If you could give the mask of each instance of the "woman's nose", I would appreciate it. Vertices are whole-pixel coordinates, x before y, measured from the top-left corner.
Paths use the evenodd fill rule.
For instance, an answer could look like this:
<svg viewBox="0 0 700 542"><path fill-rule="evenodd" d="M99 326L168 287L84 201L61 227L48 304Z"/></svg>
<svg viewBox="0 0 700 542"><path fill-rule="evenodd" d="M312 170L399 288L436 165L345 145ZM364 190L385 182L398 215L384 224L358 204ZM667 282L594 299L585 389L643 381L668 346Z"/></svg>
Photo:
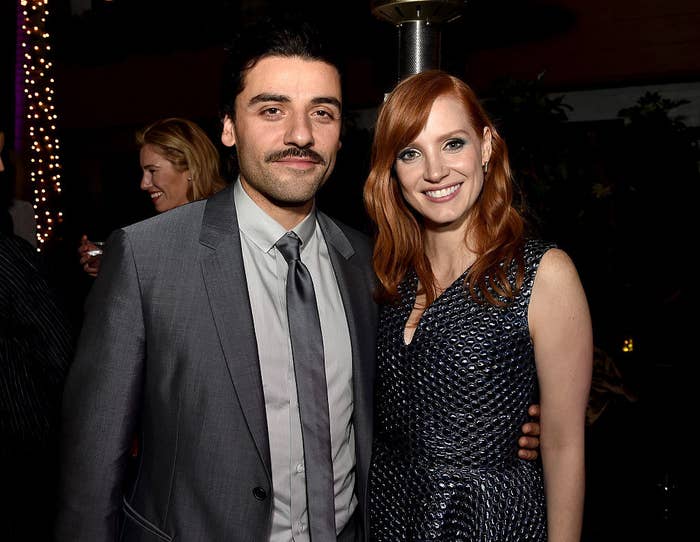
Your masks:
<svg viewBox="0 0 700 542"><path fill-rule="evenodd" d="M443 161L438 158L429 158L426 159L425 164L424 177L426 181L435 183L440 181L449 174L449 170L443 162Z"/></svg>

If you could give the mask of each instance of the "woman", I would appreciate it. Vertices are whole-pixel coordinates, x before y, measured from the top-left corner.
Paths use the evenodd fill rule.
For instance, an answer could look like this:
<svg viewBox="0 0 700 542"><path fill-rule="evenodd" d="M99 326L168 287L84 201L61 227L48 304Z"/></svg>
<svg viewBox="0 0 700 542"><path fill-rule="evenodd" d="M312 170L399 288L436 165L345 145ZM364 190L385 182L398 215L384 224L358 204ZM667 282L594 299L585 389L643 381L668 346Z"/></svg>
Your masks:
<svg viewBox="0 0 700 542"><path fill-rule="evenodd" d="M140 164L143 171L141 189L147 192L157 212L164 212L191 201L207 198L223 188L225 183L220 173L220 159L216 148L203 130L194 122L179 118L168 118L154 122L137 134L137 142L140 148ZM86 272L92 276L97 276L100 259L88 253L99 249L83 235L79 249L80 261Z"/></svg>
<svg viewBox="0 0 700 542"><path fill-rule="evenodd" d="M372 539L380 541L423 540L516 541L527 540L574 541L580 538L584 489L584 425L592 362L592 332L586 298L571 258L550 243L525 238L523 221L512 204L512 186L506 146L470 88L458 79L438 70L416 74L400 83L387 98L378 117L372 151L372 165L364 191L365 205L377 228L374 265L380 283L379 298L383 303L379 331L375 439L370 478L370 518ZM541 403L541 464L518 459L516 441L529 403Z"/></svg>

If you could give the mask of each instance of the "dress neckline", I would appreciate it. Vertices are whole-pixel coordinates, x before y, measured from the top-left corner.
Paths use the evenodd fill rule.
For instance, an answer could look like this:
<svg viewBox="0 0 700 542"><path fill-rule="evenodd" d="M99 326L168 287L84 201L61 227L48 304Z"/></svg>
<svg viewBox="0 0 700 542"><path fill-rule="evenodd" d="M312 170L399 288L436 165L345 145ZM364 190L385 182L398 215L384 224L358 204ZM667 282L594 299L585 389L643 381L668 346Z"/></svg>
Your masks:
<svg viewBox="0 0 700 542"><path fill-rule="evenodd" d="M411 314L416 303L418 278L416 272L412 269L407 281L408 293L407 297L408 313L404 321L401 332L401 341L404 347L410 347L415 341L426 313L439 304L446 293L454 288L456 284L464 285L464 278L473 265L470 265L443 290L439 294L431 304L424 309L419 318L410 341L406 343L406 327Z"/></svg>

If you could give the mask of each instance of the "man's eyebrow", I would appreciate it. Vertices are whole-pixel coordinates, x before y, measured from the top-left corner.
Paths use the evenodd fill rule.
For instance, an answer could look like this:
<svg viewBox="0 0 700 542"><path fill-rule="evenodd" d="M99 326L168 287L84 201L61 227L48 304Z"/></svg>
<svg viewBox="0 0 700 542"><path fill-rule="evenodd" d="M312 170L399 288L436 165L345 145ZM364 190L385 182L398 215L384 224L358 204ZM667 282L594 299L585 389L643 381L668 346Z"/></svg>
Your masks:
<svg viewBox="0 0 700 542"><path fill-rule="evenodd" d="M315 105L324 104L328 104L332 105L336 107L340 110L342 110L342 104L337 98L333 97L318 97L313 99L311 103Z"/></svg>
<svg viewBox="0 0 700 542"><path fill-rule="evenodd" d="M290 102L290 98L288 96L275 94L263 93L252 97L249 101L249 105L254 105L259 103L272 102L277 102L286 103Z"/></svg>
<svg viewBox="0 0 700 542"><path fill-rule="evenodd" d="M251 98L248 103L249 105L253 105L261 103L273 102L284 103L288 103L291 101L289 97L285 95L266 93L261 93ZM340 110L342 110L342 104L336 97L326 97L322 96L320 97L314 98L310 101L313 105L328 104L335 106Z"/></svg>

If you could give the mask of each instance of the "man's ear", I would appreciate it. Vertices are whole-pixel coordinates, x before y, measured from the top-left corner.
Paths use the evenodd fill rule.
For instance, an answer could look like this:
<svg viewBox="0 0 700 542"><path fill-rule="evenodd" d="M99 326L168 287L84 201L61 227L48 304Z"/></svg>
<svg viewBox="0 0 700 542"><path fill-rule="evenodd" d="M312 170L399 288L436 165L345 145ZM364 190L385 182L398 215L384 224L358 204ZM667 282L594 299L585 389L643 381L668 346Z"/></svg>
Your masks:
<svg viewBox="0 0 700 542"><path fill-rule="evenodd" d="M233 121L229 115L226 115L223 122L223 127L221 137L221 143L227 147L233 147L236 143L235 126Z"/></svg>

